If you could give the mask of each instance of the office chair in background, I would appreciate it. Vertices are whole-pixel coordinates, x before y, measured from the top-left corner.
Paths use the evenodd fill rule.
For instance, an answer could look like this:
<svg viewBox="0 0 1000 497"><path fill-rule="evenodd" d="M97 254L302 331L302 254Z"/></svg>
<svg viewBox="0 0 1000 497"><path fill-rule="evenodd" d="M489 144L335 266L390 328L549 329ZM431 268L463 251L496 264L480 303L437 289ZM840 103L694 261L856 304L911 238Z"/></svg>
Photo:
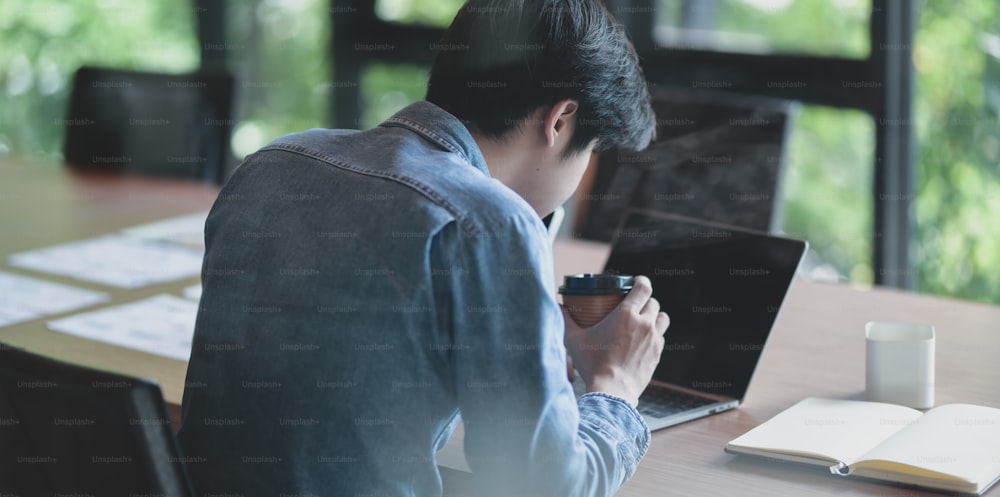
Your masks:
<svg viewBox="0 0 1000 497"><path fill-rule="evenodd" d="M681 88L661 88L650 92L657 121L657 137L643 152L627 152L614 149L601 153L590 193L579 197L575 230L581 238L603 241L611 240L625 213L631 208L644 208L769 232L777 231L781 227L782 183L787 138L796 106L794 102L767 98Z"/></svg>
<svg viewBox="0 0 1000 497"><path fill-rule="evenodd" d="M180 177L219 183L223 181L228 160L233 108L234 79L230 74L200 73L172 75L90 67L82 67L75 74L67 117L64 159L73 165L134 171L139 173Z"/></svg>
<svg viewBox="0 0 1000 497"><path fill-rule="evenodd" d="M166 412L161 392L157 385L145 380L96 370L57 361L0 343L0 493L7 495L88 495L100 496L159 495L186 497L195 495Z"/></svg>

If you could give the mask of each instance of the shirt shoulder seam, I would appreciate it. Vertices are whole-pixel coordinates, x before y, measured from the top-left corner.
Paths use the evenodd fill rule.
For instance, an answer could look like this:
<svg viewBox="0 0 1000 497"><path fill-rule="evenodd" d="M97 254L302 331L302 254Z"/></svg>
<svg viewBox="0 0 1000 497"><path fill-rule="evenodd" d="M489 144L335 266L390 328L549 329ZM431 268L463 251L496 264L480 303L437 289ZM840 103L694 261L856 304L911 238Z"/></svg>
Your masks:
<svg viewBox="0 0 1000 497"><path fill-rule="evenodd" d="M464 152L442 136L430 129L414 121L396 116L388 119L381 126L390 127L402 127L410 130L426 138L436 144L460 156L467 162L471 164L472 162L464 153Z"/></svg>
<svg viewBox="0 0 1000 497"><path fill-rule="evenodd" d="M259 151L274 150L280 150L305 156L319 161L330 166L373 177L378 177L391 180L407 186L429 198L436 204L443 208L468 232L473 236L482 234L460 209L426 185L409 177L359 167L339 160L329 155L310 148L295 144L275 143L264 147Z"/></svg>

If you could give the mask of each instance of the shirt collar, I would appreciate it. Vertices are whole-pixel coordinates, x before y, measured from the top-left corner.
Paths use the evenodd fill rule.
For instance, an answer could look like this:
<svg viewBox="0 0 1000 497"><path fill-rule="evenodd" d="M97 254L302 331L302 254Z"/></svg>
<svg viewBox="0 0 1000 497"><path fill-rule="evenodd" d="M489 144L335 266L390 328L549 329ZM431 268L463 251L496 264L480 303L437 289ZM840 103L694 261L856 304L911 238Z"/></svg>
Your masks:
<svg viewBox="0 0 1000 497"><path fill-rule="evenodd" d="M468 162L489 177L490 175L484 156L465 124L456 117L432 103L425 101L418 101L402 109L380 125L383 126L396 126L408 129L418 134L435 144L447 150L460 155Z"/></svg>

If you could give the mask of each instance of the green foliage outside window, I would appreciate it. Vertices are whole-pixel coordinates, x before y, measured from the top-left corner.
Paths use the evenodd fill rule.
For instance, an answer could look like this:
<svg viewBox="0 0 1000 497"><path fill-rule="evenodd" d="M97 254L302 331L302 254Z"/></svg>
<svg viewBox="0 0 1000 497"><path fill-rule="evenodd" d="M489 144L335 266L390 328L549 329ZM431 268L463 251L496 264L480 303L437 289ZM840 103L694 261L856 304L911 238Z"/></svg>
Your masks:
<svg viewBox="0 0 1000 497"><path fill-rule="evenodd" d="M72 75L78 66L85 64L132 68L157 71L180 72L196 69L200 61L191 4L187 2L110 0L69 2L57 0L0 0L0 151L10 149L19 154L56 155L61 148L63 131L56 121L64 116Z"/></svg>
<svg viewBox="0 0 1000 497"><path fill-rule="evenodd" d="M915 45L914 61L918 80L914 120L917 127L919 150L917 156L918 192L916 206L917 233L914 267L920 291L1000 303L1000 130L996 110L985 104L984 96L987 86L998 87L1000 80L985 80L984 69L989 56L983 49L988 34L1000 34L1000 8L994 0L929 0L924 3Z"/></svg>

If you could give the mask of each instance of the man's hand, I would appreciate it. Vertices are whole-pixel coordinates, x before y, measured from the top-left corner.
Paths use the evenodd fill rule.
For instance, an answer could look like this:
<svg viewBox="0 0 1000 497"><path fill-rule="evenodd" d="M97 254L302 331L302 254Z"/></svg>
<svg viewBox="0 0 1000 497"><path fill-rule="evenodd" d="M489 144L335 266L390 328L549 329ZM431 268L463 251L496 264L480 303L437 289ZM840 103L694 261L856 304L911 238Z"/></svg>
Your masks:
<svg viewBox="0 0 1000 497"><path fill-rule="evenodd" d="M634 281L633 289L609 315L591 328L584 329L575 323L564 307L563 312L566 323L565 343L574 365L587 385L588 392L602 392L621 397L636 406L639 396L648 384L659 361L664 344L663 335L669 325L669 318L666 313L660 311L660 304L652 295L651 281L643 276L637 276Z"/></svg>

